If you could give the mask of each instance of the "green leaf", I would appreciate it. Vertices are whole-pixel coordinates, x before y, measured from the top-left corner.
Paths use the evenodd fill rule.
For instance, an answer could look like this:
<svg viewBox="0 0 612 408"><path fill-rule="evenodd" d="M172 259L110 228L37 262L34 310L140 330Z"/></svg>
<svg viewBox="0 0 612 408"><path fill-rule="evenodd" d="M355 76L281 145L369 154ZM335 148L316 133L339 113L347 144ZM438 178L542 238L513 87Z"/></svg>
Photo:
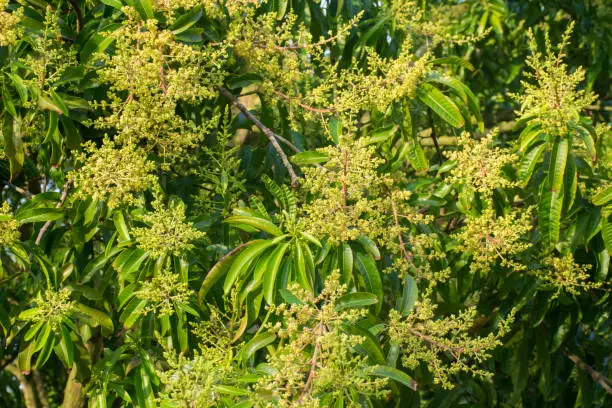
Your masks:
<svg viewBox="0 0 612 408"><path fill-rule="evenodd" d="M2 98L5 109L7 113L13 117L17 117L17 113L11 96L9 92L5 86L3 84L2 89Z"/></svg>
<svg viewBox="0 0 612 408"><path fill-rule="evenodd" d="M247 73L234 77L230 77L226 82L226 87L231 90L235 90L240 88L244 88L250 85L254 84L258 84L262 82L263 78L259 74L253 73Z"/></svg>
<svg viewBox="0 0 612 408"><path fill-rule="evenodd" d="M546 147L546 144L542 142L531 149L528 153L524 155L519 165L518 171L519 179L526 185L530 180L534 170L542 155Z"/></svg>
<svg viewBox="0 0 612 408"><path fill-rule="evenodd" d="M61 208L35 208L31 209L27 209L23 211L18 211L16 215L16 219L20 224L40 222L43 221L54 221L63 218L64 214L64 210Z"/></svg>
<svg viewBox="0 0 612 408"><path fill-rule="evenodd" d="M49 358L51 355L56 342L55 336L50 336L46 342L45 343L43 348L39 355L35 365L35 368L41 368Z"/></svg>
<svg viewBox="0 0 612 408"><path fill-rule="evenodd" d="M593 204L597 206L602 206L606 204L612 200L612 186L607 186L607 187L595 195L592 199Z"/></svg>
<svg viewBox="0 0 612 408"><path fill-rule="evenodd" d="M378 302L375 308L377 314L379 312L382 306L383 298L383 289L380 274L372 257L357 250L355 261L358 270L364 282L365 288L367 291L376 295Z"/></svg>
<svg viewBox="0 0 612 408"><path fill-rule="evenodd" d="M286 251L290 244L291 243L285 243L274 250L269 259L263 279L263 285L264 297L267 303L270 305L274 304L276 279L278 271Z"/></svg>
<svg viewBox="0 0 612 408"><path fill-rule="evenodd" d="M120 0L101 0L101 2L105 4L115 8L119 10L124 6Z"/></svg>
<svg viewBox="0 0 612 408"><path fill-rule="evenodd" d="M87 306L80 303L77 303L74 307L75 311L77 312L78 316L82 318L85 323L93 327L101 327L103 332L107 335L114 331L114 326L112 321L110 317L105 313L96 309Z"/></svg>
<svg viewBox="0 0 612 408"><path fill-rule="evenodd" d="M283 288L278 290L281 296L286 303L291 305L296 304L302 304L303 302L296 296L290 291L287 289Z"/></svg>
<svg viewBox="0 0 612 408"><path fill-rule="evenodd" d="M597 153L595 141L593 136L594 132L590 132L589 130L582 126L576 126L572 127L580 136L583 139L587 152L590 156L592 161L595 162L597 159Z"/></svg>
<svg viewBox="0 0 612 408"><path fill-rule="evenodd" d="M421 86L417 92L417 96L421 101L435 112L438 116L451 125L457 128L464 126L465 122L458 108L452 100L435 87L426 83Z"/></svg>
<svg viewBox="0 0 612 408"><path fill-rule="evenodd" d="M416 382L409 376L405 373L390 366L380 365L375 368L372 373L374 375L391 379L398 382L415 391L417 390L418 386Z"/></svg>
<svg viewBox="0 0 612 408"><path fill-rule="evenodd" d="M69 114L69 110L65 103L62 99L55 91L51 90L50 92L54 105L60 109L57 113L65 115Z"/></svg>
<svg viewBox="0 0 612 408"><path fill-rule="evenodd" d="M228 294L234 284L241 274L247 270L256 257L260 255L266 249L278 243L276 238L275 240L256 240L254 244L242 250L231 266L227 274L223 287L225 294Z"/></svg>
<svg viewBox="0 0 612 408"><path fill-rule="evenodd" d="M188 29L192 26L199 21L203 14L203 10L201 4L192 9L188 12L180 16L168 29L175 34L179 34Z"/></svg>
<svg viewBox="0 0 612 408"><path fill-rule="evenodd" d="M355 241L362 246L363 249L376 260L381 260L381 254L379 250L374 241L364 235L360 235Z"/></svg>
<svg viewBox="0 0 612 408"><path fill-rule="evenodd" d="M563 183L563 179L568 155L568 141L566 138L562 138L554 144L551 156L548 179L549 183L548 184L550 189L555 192L559 191Z"/></svg>
<svg viewBox="0 0 612 408"><path fill-rule="evenodd" d="M244 345L239 353L241 360L246 363L246 361L252 357L258 350L262 349L272 343L276 340L276 336L273 334L268 332L264 332L257 335Z"/></svg>
<svg viewBox="0 0 612 408"><path fill-rule="evenodd" d="M295 154L289 158L295 164L299 166L322 163L326 162L329 158L327 154L315 151L306 151Z"/></svg>
<svg viewBox="0 0 612 408"><path fill-rule="evenodd" d="M275 236L279 236L283 234L283 231L278 228L274 223L268 220L261 218L249 216L231 216L225 219L224 222L232 225L240 229L242 225L246 225L250 227L254 228L258 230L267 232Z"/></svg>
<svg viewBox="0 0 612 408"><path fill-rule="evenodd" d="M28 90L24 83L23 82L22 78L15 74L7 73L6 75L10 78L13 84L19 95L22 104L26 104L28 97Z"/></svg>
<svg viewBox="0 0 612 408"><path fill-rule="evenodd" d="M314 284L313 277L307 267L303 251L301 245L298 244L293 247L294 251L294 270L296 273L296 280L302 287L304 289L312 293Z"/></svg>
<svg viewBox="0 0 612 408"><path fill-rule="evenodd" d="M473 65L466 59L462 58L458 56L448 56L450 57L445 57L434 59L429 62L432 65L458 65L471 71L475 71Z"/></svg>
<svg viewBox="0 0 612 408"><path fill-rule="evenodd" d="M338 298L335 304L336 310L342 310L350 308L357 308L370 306L378 303L378 297L372 293L364 292L352 292L354 293L349 293Z"/></svg>
<svg viewBox="0 0 612 408"><path fill-rule="evenodd" d="M3 125L2 134L4 142L4 154L9 158L11 179L21 171L25 157L24 146L21 132L20 119L16 117L12 117L9 115L5 115Z"/></svg>
<svg viewBox="0 0 612 408"><path fill-rule="evenodd" d="M251 241L235 248L231 251L223 256L219 260L208 273L203 281L200 289L198 292L198 304L202 306L206 295L218 280L226 271L228 267L232 264L234 257L242 251L251 246L256 244L261 241L255 240L256 241Z"/></svg>
<svg viewBox="0 0 612 408"><path fill-rule="evenodd" d="M60 327L61 340L59 345L62 350L62 352L66 358L66 362L68 367L72 367L74 360L74 346L68 328L62 324Z"/></svg>
<svg viewBox="0 0 612 408"><path fill-rule="evenodd" d="M418 288L416 280L410 275L406 275L405 281L403 289L402 300L400 310L403 316L408 316L413 309L418 299Z"/></svg>
<svg viewBox="0 0 612 408"><path fill-rule="evenodd" d="M551 191L548 187L548 183L546 180L542 185L541 197L539 205L539 215L540 235L546 249L551 249L555 246L559 239L560 229L560 221L563 202L563 191Z"/></svg>
<svg viewBox="0 0 612 408"><path fill-rule="evenodd" d="M134 0L134 5L136 9L140 15L144 20L150 19L154 19L155 18L151 2L150 0Z"/></svg>

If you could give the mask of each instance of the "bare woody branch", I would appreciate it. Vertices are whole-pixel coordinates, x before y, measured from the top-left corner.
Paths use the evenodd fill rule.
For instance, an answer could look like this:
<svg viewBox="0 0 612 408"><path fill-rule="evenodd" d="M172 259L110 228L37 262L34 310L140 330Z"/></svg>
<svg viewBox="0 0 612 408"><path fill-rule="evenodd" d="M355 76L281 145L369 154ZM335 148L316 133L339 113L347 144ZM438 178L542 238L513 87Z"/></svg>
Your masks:
<svg viewBox="0 0 612 408"><path fill-rule="evenodd" d="M587 364L575 354L568 351L564 353L568 359L572 361L577 367L589 374L594 381L601 385L608 394L612 395L612 381L597 371Z"/></svg>
<svg viewBox="0 0 612 408"><path fill-rule="evenodd" d="M264 133L281 158L283 164L289 173L291 180L291 185L296 188L299 183L298 178L295 172L285 153L280 146L278 142L280 140L287 144L291 144L290 142L275 133L267 127L247 109L247 107L240 103L237 98L226 89L219 86L219 90L222 95L231 101L234 106L235 106ZM295 146L293 146L296 150Z"/></svg>

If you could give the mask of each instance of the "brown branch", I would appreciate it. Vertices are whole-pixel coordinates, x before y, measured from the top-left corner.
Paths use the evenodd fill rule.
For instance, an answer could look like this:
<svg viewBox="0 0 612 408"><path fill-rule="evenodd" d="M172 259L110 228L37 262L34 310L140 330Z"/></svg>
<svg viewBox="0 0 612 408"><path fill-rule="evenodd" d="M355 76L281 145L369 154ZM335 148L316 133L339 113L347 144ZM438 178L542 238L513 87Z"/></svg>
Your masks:
<svg viewBox="0 0 612 408"><path fill-rule="evenodd" d="M77 5L77 0L69 0L69 2L75 12L77 18L76 25L76 33L79 34L83 25L83 20L84 22L82 11L78 4Z"/></svg>
<svg viewBox="0 0 612 408"><path fill-rule="evenodd" d="M10 364L5 367L6 371L13 375L20 383L20 389L22 390L25 404L26 408L39 408L36 400L36 396L34 388L23 373L13 364Z"/></svg>
<svg viewBox="0 0 612 408"><path fill-rule="evenodd" d="M282 162L289 173L292 187L297 187L298 183L298 177L293 168L286 155L278 143L278 140L284 140L284 142L289 143L288 141L275 133L267 127L247 109L247 107L240 103L237 98L226 89L222 87L218 87L219 90L222 95L231 101L233 105L237 107L240 111L260 129L268 139L281 158Z"/></svg>
<svg viewBox="0 0 612 408"><path fill-rule="evenodd" d="M61 208L64 203L68 195L68 193L72 184L72 180L68 180L64 185L63 191L59 201L54 208ZM42 240L43 237L48 228L51 226L52 222L53 221L49 220L42 226L37 236L35 243L38 246Z"/></svg>
<svg viewBox="0 0 612 408"><path fill-rule="evenodd" d="M33 194L27 190L24 189L16 185L9 181L3 181L7 186L13 189L22 195L29 199L33 197Z"/></svg>
<svg viewBox="0 0 612 408"><path fill-rule="evenodd" d="M49 408L50 406L46 394L42 377L38 370L32 370L32 378L38 399L40 407L43 408Z"/></svg>
<svg viewBox="0 0 612 408"><path fill-rule="evenodd" d="M587 364L575 354L568 351L563 352L569 360L570 359L576 366L589 374L593 380L601 385L608 394L612 395L612 381L597 371Z"/></svg>
<svg viewBox="0 0 612 408"><path fill-rule="evenodd" d="M298 406L299 406L304 396L308 394L312 388L312 384L314 380L317 363L318 355L320 351L321 347L321 343L319 340L319 336L323 334L323 324L319 323L317 326L316 335L317 335L315 347L310 363L309 375L308 376L307 381L304 386L304 390L296 402Z"/></svg>
<svg viewBox="0 0 612 408"><path fill-rule="evenodd" d="M414 263L411 255L406 251L405 244L402 237L401 232L398 232L398 238L402 252L405 257L412 267L415 272L418 272L418 269ZM392 197L391 198L391 204L395 226L399 229L399 222L397 209Z"/></svg>

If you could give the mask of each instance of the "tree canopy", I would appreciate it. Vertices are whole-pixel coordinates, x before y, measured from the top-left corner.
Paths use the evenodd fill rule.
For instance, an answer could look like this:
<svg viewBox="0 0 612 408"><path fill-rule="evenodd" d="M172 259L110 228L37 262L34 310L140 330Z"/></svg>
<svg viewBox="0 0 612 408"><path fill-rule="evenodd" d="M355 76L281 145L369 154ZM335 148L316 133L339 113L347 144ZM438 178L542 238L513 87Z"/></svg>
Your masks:
<svg viewBox="0 0 612 408"><path fill-rule="evenodd" d="M612 342L610 254L612 250L612 175L611 101L612 3L601 0L0 0L0 406L33 408L180 407L603 407L612 405Z"/></svg>

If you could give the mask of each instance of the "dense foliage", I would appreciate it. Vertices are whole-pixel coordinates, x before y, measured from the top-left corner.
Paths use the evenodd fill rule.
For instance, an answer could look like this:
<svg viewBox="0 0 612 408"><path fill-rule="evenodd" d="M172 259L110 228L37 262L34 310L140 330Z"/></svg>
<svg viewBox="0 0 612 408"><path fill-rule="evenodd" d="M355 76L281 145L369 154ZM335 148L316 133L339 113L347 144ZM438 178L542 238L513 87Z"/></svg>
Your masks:
<svg viewBox="0 0 612 408"><path fill-rule="evenodd" d="M604 0L262 0L0 0L0 405L8 407L417 407L612 406L612 345L610 253L612 249L612 175L611 101L612 5Z"/></svg>

